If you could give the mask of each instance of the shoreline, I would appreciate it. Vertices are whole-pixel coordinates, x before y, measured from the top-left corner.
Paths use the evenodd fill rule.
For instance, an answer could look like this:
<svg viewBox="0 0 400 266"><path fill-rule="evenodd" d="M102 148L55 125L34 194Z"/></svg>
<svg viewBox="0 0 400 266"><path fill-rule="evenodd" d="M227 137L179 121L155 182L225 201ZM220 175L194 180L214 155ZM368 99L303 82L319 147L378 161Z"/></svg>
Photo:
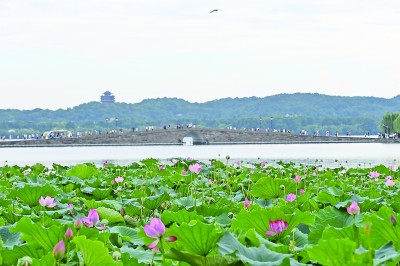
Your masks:
<svg viewBox="0 0 400 266"><path fill-rule="evenodd" d="M185 137L189 136L193 137L194 145L226 145L289 144L324 144L347 143L400 143L400 139L394 139L370 137L336 136L322 136L296 135L289 133L274 132L252 131L222 130L214 129L183 129L161 130L135 132L92 135L88 135L80 137L53 139L40 139L20 140L10 141L6 140L0 141L0 148L22 147L80 147L103 146L186 146L181 142Z"/></svg>

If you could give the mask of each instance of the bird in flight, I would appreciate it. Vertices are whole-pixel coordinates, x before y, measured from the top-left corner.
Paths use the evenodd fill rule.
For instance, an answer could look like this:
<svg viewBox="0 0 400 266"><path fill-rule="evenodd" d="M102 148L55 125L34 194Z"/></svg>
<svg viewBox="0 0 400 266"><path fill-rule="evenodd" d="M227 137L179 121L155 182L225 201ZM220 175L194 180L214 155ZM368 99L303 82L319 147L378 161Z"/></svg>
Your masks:
<svg viewBox="0 0 400 266"><path fill-rule="evenodd" d="M214 9L209 12L210 13L221 11L220 9Z"/></svg>

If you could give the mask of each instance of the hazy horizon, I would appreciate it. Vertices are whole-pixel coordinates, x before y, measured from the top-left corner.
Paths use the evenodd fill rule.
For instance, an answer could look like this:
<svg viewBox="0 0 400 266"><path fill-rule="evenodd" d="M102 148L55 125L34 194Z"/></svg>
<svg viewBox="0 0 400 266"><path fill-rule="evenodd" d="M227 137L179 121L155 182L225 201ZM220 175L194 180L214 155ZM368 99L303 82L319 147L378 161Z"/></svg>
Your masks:
<svg viewBox="0 0 400 266"><path fill-rule="evenodd" d="M119 102L136 103L142 100L167 97L184 99L190 102L204 102L223 98L264 97L284 93L317 93L336 96L370 96L390 99L399 95L400 85L400 15L400 2L391 1L295 0L265 1L219 0L154 2L142 0L118 0L114 1L96 0L79 1L75 0L20 0L0 0L0 89L0 109L60 109L71 108L85 102L98 101L105 90L111 91ZM216 7L222 11L210 13Z"/></svg>

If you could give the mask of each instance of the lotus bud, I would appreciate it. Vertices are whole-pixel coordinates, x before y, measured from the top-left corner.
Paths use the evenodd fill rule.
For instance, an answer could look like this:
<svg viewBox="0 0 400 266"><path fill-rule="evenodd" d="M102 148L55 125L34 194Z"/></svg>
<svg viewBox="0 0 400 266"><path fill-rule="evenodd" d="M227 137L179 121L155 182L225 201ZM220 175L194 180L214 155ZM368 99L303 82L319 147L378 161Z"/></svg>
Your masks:
<svg viewBox="0 0 400 266"><path fill-rule="evenodd" d="M125 215L125 209L123 208L120 209L120 214L123 215Z"/></svg>
<svg viewBox="0 0 400 266"><path fill-rule="evenodd" d="M82 218L78 217L74 223L75 230L76 229L78 230L81 229L83 225L83 221Z"/></svg>
<svg viewBox="0 0 400 266"><path fill-rule="evenodd" d="M21 262L22 266L28 266L32 265L32 258L28 256L25 256L21 258Z"/></svg>
<svg viewBox="0 0 400 266"><path fill-rule="evenodd" d="M112 255L112 256L115 261L119 261L121 258L121 253L117 251L114 251Z"/></svg>
<svg viewBox="0 0 400 266"><path fill-rule="evenodd" d="M128 215L124 215L124 219L126 223L134 227L136 227L138 225L138 221L135 220L135 219Z"/></svg>
<svg viewBox="0 0 400 266"><path fill-rule="evenodd" d="M63 240L61 240L61 241L57 243L54 247L53 252L54 257L58 260L60 260L64 257L65 253L65 244Z"/></svg>
<svg viewBox="0 0 400 266"><path fill-rule="evenodd" d="M280 189L283 190L285 190L285 185L280 185Z"/></svg>
<svg viewBox="0 0 400 266"><path fill-rule="evenodd" d="M390 220L391 224L394 226L396 226L397 222L397 220L395 216L393 215L391 215Z"/></svg>
<svg viewBox="0 0 400 266"><path fill-rule="evenodd" d="M226 155L226 160L229 160L230 158L230 156L228 155Z"/></svg>
<svg viewBox="0 0 400 266"><path fill-rule="evenodd" d="M64 233L64 237L68 240L72 240L72 239L74 235L73 236L73 232L71 228L72 227L68 227L68 228L65 234Z"/></svg>

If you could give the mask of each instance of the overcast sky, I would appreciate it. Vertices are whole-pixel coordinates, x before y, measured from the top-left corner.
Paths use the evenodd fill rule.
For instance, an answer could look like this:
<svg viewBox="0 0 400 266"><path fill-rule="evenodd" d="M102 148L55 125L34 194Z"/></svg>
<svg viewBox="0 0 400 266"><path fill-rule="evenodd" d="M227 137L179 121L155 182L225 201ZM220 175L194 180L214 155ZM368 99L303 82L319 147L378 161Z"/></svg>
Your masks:
<svg viewBox="0 0 400 266"><path fill-rule="evenodd" d="M16 108L21 109L47 108L54 109L71 107L91 101L99 101L101 94L107 90L111 91L119 102L136 103L148 98L179 97L194 103L229 97L262 97L283 93L305 92L349 96L372 96L391 98L400 94L400 1L392 0L167 0L0 0L0 109ZM218 12L208 13L214 8L222 9Z"/></svg>

